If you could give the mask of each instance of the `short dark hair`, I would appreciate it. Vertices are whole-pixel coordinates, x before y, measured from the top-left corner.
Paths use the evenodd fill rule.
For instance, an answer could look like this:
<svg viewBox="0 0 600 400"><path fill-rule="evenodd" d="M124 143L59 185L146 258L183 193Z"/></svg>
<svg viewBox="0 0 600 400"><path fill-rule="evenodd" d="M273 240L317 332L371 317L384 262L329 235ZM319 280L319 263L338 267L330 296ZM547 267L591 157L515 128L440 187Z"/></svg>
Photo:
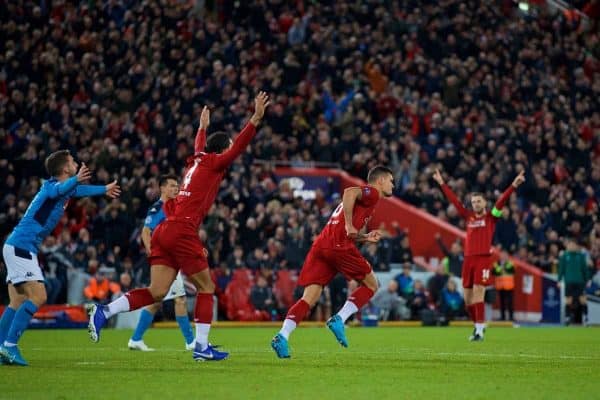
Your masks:
<svg viewBox="0 0 600 400"><path fill-rule="evenodd" d="M484 193L480 192L472 192L470 196L470 198L477 197L481 197L485 199L485 197Z"/></svg>
<svg viewBox="0 0 600 400"><path fill-rule="evenodd" d="M159 179L159 187L161 187L165 186L168 182L169 180L173 180L178 183L178 179L176 175L170 174L164 174L166 175L161 175Z"/></svg>
<svg viewBox="0 0 600 400"><path fill-rule="evenodd" d="M379 165L374 167L368 172L367 180L370 184L371 183L377 180L378 178L383 176L389 174L393 176L393 172L390 168L383 166Z"/></svg>
<svg viewBox="0 0 600 400"><path fill-rule="evenodd" d="M47 171L49 175L54 177L59 176L62 172L62 170L69 160L70 152L67 150L60 150L50 154L45 160L45 166Z"/></svg>
<svg viewBox="0 0 600 400"><path fill-rule="evenodd" d="M219 131L212 134L207 138L207 142L205 148L205 152L210 153L221 153L225 150L230 146L230 138L228 134L221 131Z"/></svg>

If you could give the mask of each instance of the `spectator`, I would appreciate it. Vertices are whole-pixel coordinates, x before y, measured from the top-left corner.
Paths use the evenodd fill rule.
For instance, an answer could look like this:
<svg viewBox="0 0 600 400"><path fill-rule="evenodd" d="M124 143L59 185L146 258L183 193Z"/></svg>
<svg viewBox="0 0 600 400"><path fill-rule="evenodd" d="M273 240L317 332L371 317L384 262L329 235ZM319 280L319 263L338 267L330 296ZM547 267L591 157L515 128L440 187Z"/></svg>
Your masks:
<svg viewBox="0 0 600 400"><path fill-rule="evenodd" d="M409 263L404 263L402 267L402 273L397 275L394 279L397 283L398 295L405 299L408 303L411 301L414 294L414 282L411 276L411 271L412 267Z"/></svg>
<svg viewBox="0 0 600 400"><path fill-rule="evenodd" d="M268 285L267 279L264 277L259 275L257 278L256 283L251 289L250 298L252 304L256 310L263 311L274 318L278 317L277 316L277 311L275 308L275 303L273 295L272 290Z"/></svg>
<svg viewBox="0 0 600 400"><path fill-rule="evenodd" d="M422 280L415 280L414 285L414 295L412 300L410 303L411 319L419 319L422 310L428 308L428 299L429 295L423 284Z"/></svg>
<svg viewBox="0 0 600 400"><path fill-rule="evenodd" d="M441 239L441 235L438 233L436 236L436 240L438 244L445 256L442 260L442 264L450 276L455 276L461 279L462 271L462 265L464 258L463 252L459 242L453 242L449 251Z"/></svg>
<svg viewBox="0 0 600 400"><path fill-rule="evenodd" d="M434 275L429 279L427 285L429 294L431 298L431 302L437 306L439 306L442 299L441 295L443 290L446 285L449 278L445 271L445 267L440 264L436 270Z"/></svg>
<svg viewBox="0 0 600 400"><path fill-rule="evenodd" d="M394 280L390 280L387 287L381 287L369 302L379 310L381 319L385 321L390 320L395 320L410 319L410 310L406 307L407 301L398 295L398 283Z"/></svg>
<svg viewBox="0 0 600 400"><path fill-rule="evenodd" d="M94 277L91 278L84 290L84 294L87 300L93 302L104 304L110 302L113 296L121 292L121 288L119 284L110 280L111 275L115 271L105 267L100 267Z"/></svg>
<svg viewBox="0 0 600 400"><path fill-rule="evenodd" d="M449 279L446 285L443 289L441 295L441 301L440 310L447 320L452 320L458 317L464 316L464 302L461 294L457 290L456 284L454 280Z"/></svg>

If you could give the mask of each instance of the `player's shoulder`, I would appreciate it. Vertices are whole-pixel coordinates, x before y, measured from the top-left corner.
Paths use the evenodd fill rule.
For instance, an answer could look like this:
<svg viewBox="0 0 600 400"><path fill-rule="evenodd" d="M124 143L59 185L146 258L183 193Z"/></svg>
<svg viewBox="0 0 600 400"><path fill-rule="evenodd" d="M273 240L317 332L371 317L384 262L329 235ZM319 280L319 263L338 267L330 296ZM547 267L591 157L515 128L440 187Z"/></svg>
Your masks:
<svg viewBox="0 0 600 400"><path fill-rule="evenodd" d="M148 212L148 214L155 214L159 212L162 209L163 205L163 201L159 199L154 203L152 205L149 209Z"/></svg>
<svg viewBox="0 0 600 400"><path fill-rule="evenodd" d="M378 198L379 196L379 192L372 186L368 184L364 184L364 185L359 186L363 199L364 197L369 198Z"/></svg>

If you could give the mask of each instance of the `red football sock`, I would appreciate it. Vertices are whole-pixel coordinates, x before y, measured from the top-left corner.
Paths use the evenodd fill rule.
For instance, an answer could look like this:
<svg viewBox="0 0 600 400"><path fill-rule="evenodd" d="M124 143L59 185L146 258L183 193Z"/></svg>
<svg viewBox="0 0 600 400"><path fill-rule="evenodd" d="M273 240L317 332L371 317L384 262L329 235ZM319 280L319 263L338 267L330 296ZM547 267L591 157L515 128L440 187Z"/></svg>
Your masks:
<svg viewBox="0 0 600 400"><path fill-rule="evenodd" d="M475 323L484 323L485 321L485 310L484 303L481 302L473 304L474 312Z"/></svg>
<svg viewBox="0 0 600 400"><path fill-rule="evenodd" d="M129 303L129 311L132 311L154 303L156 302L148 288L141 288L139 289L135 289L128 292L125 295Z"/></svg>
<svg viewBox="0 0 600 400"><path fill-rule="evenodd" d="M374 294L373 290L365 286L360 286L349 296L348 301L354 303L359 310L367 303Z"/></svg>
<svg viewBox="0 0 600 400"><path fill-rule="evenodd" d="M302 299L299 299L288 311L286 318L294 321L298 325L304 318L309 311L310 307L308 303Z"/></svg>
<svg viewBox="0 0 600 400"><path fill-rule="evenodd" d="M199 323L210 324L212 320L213 314L213 307L214 303L213 294L205 293L198 293L196 299L195 309L194 314L194 322Z"/></svg>
<svg viewBox="0 0 600 400"><path fill-rule="evenodd" d="M475 322L475 318L474 311L475 313L472 303L471 305L467 305L466 308L469 318L474 322Z"/></svg>

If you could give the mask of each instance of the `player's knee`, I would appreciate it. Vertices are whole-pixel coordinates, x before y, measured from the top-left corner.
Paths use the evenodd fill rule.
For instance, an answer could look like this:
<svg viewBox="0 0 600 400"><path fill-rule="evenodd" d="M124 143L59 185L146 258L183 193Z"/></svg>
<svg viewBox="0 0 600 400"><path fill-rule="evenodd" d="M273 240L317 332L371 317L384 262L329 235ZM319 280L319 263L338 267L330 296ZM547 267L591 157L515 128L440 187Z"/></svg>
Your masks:
<svg viewBox="0 0 600 400"><path fill-rule="evenodd" d="M168 292L168 288L159 287L149 288L155 302L162 302L162 301L167 294Z"/></svg>
<svg viewBox="0 0 600 400"><path fill-rule="evenodd" d="M31 295L29 299L37 306L41 306L45 304L47 300L47 295L45 291L37 291Z"/></svg>
<svg viewBox="0 0 600 400"><path fill-rule="evenodd" d="M155 314L158 310L160 306L160 303L156 302L158 303L154 303L148 306L147 305L147 310L153 314Z"/></svg>
<svg viewBox="0 0 600 400"><path fill-rule="evenodd" d="M215 291L215 285L212 279L202 279L196 282L196 289L198 289L198 292L203 293L214 293Z"/></svg>
<svg viewBox="0 0 600 400"><path fill-rule="evenodd" d="M179 296L181 297L176 297L174 300L175 306L186 306L186 301L185 296Z"/></svg>

